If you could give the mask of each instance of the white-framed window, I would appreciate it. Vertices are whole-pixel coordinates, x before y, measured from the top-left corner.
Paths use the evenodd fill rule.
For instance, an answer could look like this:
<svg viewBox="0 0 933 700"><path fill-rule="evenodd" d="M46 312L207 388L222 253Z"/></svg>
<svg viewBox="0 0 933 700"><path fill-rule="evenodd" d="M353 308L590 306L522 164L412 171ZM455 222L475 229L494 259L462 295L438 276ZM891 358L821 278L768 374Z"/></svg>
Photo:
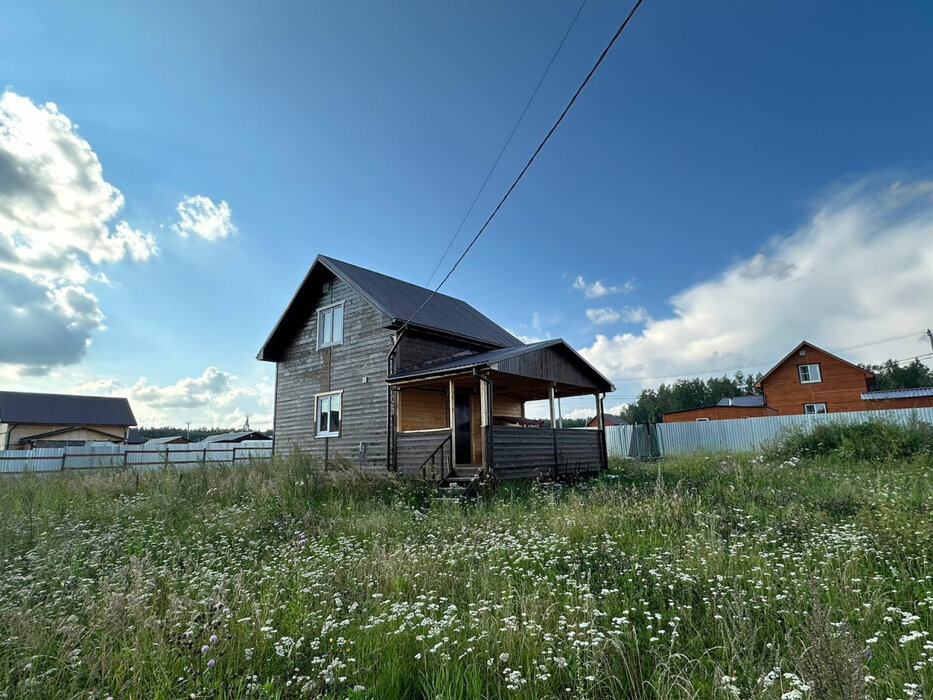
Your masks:
<svg viewBox="0 0 933 700"><path fill-rule="evenodd" d="M709 418L703 417L702 418L698 418L697 417L696 422L708 422L709 420Z"/></svg>
<svg viewBox="0 0 933 700"><path fill-rule="evenodd" d="M336 437L340 435L341 415L342 393L341 391L316 395L317 425L316 437Z"/></svg>
<svg viewBox="0 0 933 700"><path fill-rule="evenodd" d="M321 308L317 313L317 348L323 348L342 344L343 340L343 323L344 307L342 301L340 303Z"/></svg>
<svg viewBox="0 0 933 700"><path fill-rule="evenodd" d="M805 414L823 414L827 413L826 403L809 403L804 405L804 410Z"/></svg>
<svg viewBox="0 0 933 700"><path fill-rule="evenodd" d="M798 371L800 382L804 384L807 383L816 383L821 382L820 364L803 364L798 366Z"/></svg>

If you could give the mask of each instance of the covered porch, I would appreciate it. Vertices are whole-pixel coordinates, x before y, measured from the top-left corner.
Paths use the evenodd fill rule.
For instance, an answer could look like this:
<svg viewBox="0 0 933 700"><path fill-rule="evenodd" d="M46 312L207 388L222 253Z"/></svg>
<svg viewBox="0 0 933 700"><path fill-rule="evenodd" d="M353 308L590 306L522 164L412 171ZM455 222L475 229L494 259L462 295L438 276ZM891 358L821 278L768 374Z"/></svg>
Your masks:
<svg viewBox="0 0 933 700"><path fill-rule="evenodd" d="M448 359L400 373L388 379L392 390L392 436L389 461L398 472L440 482L451 477L468 477L483 472L501 480L541 476L554 478L597 473L607 465L604 431L603 396L613 385L562 341L558 340ZM557 405L562 397L592 395L598 424L596 429L561 429ZM532 420L525 417L526 401L549 400L550 414L549 420Z"/></svg>

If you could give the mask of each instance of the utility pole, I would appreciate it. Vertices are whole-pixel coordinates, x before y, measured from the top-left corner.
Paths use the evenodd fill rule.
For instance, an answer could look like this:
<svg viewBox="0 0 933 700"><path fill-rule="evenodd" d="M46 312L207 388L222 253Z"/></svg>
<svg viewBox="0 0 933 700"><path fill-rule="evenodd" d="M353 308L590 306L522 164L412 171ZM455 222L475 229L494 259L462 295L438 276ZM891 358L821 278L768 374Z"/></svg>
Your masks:
<svg viewBox="0 0 933 700"><path fill-rule="evenodd" d="M186 440L190 440L190 421L186 421Z"/></svg>
<svg viewBox="0 0 933 700"><path fill-rule="evenodd" d="M927 335L930 341L931 346L931 350L933 350L933 332L929 327L926 331L926 335Z"/></svg>

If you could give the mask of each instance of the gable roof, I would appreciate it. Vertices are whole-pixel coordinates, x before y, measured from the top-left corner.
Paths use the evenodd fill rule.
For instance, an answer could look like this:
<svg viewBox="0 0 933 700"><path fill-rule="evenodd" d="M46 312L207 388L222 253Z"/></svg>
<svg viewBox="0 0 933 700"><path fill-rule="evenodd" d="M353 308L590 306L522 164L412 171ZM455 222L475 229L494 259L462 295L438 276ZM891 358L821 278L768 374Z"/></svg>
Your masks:
<svg viewBox="0 0 933 700"><path fill-rule="evenodd" d="M137 424L127 399L114 397L104 397L0 391L0 423L26 423L42 425L74 425L133 426Z"/></svg>
<svg viewBox="0 0 933 700"><path fill-rule="evenodd" d="M805 346L821 352L861 372L865 375L866 378L871 378L875 376L872 372L868 371L813 344L806 341L803 341L799 344L762 376L760 380L755 385L756 388L761 388L763 382L802 348Z"/></svg>
<svg viewBox="0 0 933 700"><path fill-rule="evenodd" d="M300 286L258 355L259 360L276 361L282 358L285 348L304 323L313 309L324 270L328 271L351 286L372 305L389 319L388 327L399 327L414 315L409 326L461 338L490 347L511 347L522 345L519 340L468 304L458 299L439 293L432 295L432 290L326 256L318 255Z"/></svg>
<svg viewBox="0 0 933 700"><path fill-rule="evenodd" d="M569 352L573 362L591 376L602 391L614 391L615 386L562 339L553 339L530 344L523 344L516 347L497 349L479 353L462 354L456 356L406 369L389 377L389 383L410 379L449 374L486 366L496 369L497 364L506 360L552 347L561 349Z"/></svg>

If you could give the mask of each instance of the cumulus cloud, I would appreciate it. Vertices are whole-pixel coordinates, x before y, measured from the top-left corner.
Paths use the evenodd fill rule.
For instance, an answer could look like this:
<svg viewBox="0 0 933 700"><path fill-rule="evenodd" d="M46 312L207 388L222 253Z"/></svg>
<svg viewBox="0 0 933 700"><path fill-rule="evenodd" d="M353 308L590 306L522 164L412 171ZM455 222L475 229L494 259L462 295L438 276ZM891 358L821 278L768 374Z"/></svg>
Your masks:
<svg viewBox="0 0 933 700"><path fill-rule="evenodd" d="M671 299L672 313L668 318L648 320L642 332L600 336L581 353L610 378L655 377L691 373L716 373L735 368L766 369L804 338L830 349L857 345L929 326L929 302L933 297L933 182L889 183L867 180L832 193L816 206L810 218L792 234L772 241L761 253L731 266L716 277L679 292ZM902 357L925 348L913 339L900 346L868 347L844 354L853 361L876 361L900 352Z"/></svg>
<svg viewBox="0 0 933 700"><path fill-rule="evenodd" d="M101 328L104 317L96 297L84 287L89 281L106 279L98 265L124 260L143 261L159 253L154 237L131 227L126 221L114 221L125 202L119 190L104 180L101 163L89 143L78 134L77 128L52 102L40 105L9 90L0 95L0 308L4 309L3 331L0 335L0 362L41 368L78 362L83 356L94 332Z"/></svg>
<svg viewBox="0 0 933 700"><path fill-rule="evenodd" d="M629 280L623 284L619 285L605 285L602 281L597 280L589 284L583 276L577 276L572 286L576 290L583 291L585 298L597 298L613 294L627 294L633 291L636 287L634 280Z"/></svg>
<svg viewBox="0 0 933 700"><path fill-rule="evenodd" d="M215 367L208 367L198 377L186 377L167 385L154 384L144 377L129 385L110 379L98 379L74 386L71 390L81 394L125 397L129 400L140 425L152 426L169 424L179 426L189 421L193 424L234 428L243 424L247 414L252 428L261 429L271 427L274 386L267 378L253 384L245 383L234 375Z"/></svg>
<svg viewBox="0 0 933 700"><path fill-rule="evenodd" d="M225 238L238 231L232 221L232 216L230 208L226 200L216 204L208 197L201 195L187 196L180 201L176 208L179 215L179 222L173 225L173 229L182 237L193 235L212 241Z"/></svg>

